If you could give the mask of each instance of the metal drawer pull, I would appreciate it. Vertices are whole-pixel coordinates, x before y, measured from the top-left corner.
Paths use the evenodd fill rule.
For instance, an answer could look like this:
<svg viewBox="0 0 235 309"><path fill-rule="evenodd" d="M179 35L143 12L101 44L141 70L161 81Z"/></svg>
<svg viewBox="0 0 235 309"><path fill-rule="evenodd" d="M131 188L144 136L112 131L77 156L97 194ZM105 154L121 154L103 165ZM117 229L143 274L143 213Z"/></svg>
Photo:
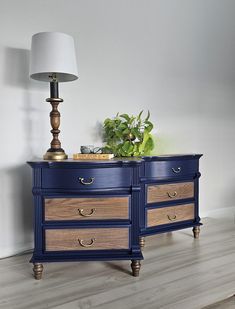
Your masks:
<svg viewBox="0 0 235 309"><path fill-rule="evenodd" d="M177 192L176 191L173 193L167 192L167 194L169 197L170 198L175 198L177 196Z"/></svg>
<svg viewBox="0 0 235 309"><path fill-rule="evenodd" d="M89 181L86 181L85 178L79 177L79 181L84 185L91 185L94 181L95 178L93 177L91 177Z"/></svg>
<svg viewBox="0 0 235 309"><path fill-rule="evenodd" d="M176 215L172 216L168 215L167 216L170 221L172 221L176 220L177 216Z"/></svg>
<svg viewBox="0 0 235 309"><path fill-rule="evenodd" d="M83 247L89 247L93 246L94 242L95 242L95 238L92 238L90 242L91 243L84 243L84 240L83 239L79 239L78 237L78 240L79 244Z"/></svg>
<svg viewBox="0 0 235 309"><path fill-rule="evenodd" d="M93 215L95 213L96 209L97 208L92 208L90 212L91 213L84 213L84 209L79 209L78 207L78 211L81 216L85 217L89 217Z"/></svg>
<svg viewBox="0 0 235 309"><path fill-rule="evenodd" d="M172 168L172 171L175 173L180 173L181 171L181 167L176 168L178 169Z"/></svg>

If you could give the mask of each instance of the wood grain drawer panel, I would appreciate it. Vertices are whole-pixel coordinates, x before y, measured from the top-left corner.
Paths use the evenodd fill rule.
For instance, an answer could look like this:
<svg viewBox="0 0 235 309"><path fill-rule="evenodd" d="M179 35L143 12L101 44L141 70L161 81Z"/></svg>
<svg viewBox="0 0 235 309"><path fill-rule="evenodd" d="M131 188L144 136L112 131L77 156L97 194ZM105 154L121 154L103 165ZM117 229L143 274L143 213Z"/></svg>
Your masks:
<svg viewBox="0 0 235 309"><path fill-rule="evenodd" d="M176 206L167 207L154 209L148 209L147 212L147 227L152 227L164 224L168 224L181 221L192 220L194 219L194 205L192 202L191 204L187 204Z"/></svg>
<svg viewBox="0 0 235 309"><path fill-rule="evenodd" d="M56 251L79 250L92 250L115 249L129 249L129 228L96 228L88 229L49 229L45 231L45 245L46 251Z"/></svg>
<svg viewBox="0 0 235 309"><path fill-rule="evenodd" d="M118 219L129 219L129 196L124 197L109 197L87 198L57 198L45 199L45 220L95 220Z"/></svg>
<svg viewBox="0 0 235 309"><path fill-rule="evenodd" d="M194 196L194 183L192 182L186 182L182 183L177 183L158 185L148 185L147 190L147 203L162 202L167 201L184 199L189 198L193 198Z"/></svg>

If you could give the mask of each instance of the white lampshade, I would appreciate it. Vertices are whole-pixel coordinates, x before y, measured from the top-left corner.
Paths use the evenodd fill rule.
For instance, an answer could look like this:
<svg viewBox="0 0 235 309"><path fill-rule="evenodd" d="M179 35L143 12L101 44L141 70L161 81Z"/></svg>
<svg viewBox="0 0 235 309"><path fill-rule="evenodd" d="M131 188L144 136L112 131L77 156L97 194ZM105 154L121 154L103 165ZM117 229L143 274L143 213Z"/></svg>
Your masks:
<svg viewBox="0 0 235 309"><path fill-rule="evenodd" d="M30 77L37 80L41 81L50 82L51 80L50 76L54 73L56 76L58 82L64 82L76 80L78 76L75 51L74 42L73 38L69 35L63 33L55 32L43 32L33 35L31 47L30 68Z"/></svg>

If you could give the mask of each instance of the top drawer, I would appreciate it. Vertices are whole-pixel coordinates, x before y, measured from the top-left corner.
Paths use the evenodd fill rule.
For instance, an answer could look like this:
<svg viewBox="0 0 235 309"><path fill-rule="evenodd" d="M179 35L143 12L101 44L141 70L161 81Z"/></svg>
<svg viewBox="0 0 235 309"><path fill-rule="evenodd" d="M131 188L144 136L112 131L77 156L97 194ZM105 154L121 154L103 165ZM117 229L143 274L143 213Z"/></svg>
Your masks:
<svg viewBox="0 0 235 309"><path fill-rule="evenodd" d="M101 168L67 169L62 168L57 169L51 168L42 169L42 188L49 188L68 189L100 189L122 187L127 187L131 185L131 168Z"/></svg>
<svg viewBox="0 0 235 309"><path fill-rule="evenodd" d="M163 161L159 161L145 162L145 177L160 178L175 178L195 174L198 170L198 160L192 160L179 160Z"/></svg>

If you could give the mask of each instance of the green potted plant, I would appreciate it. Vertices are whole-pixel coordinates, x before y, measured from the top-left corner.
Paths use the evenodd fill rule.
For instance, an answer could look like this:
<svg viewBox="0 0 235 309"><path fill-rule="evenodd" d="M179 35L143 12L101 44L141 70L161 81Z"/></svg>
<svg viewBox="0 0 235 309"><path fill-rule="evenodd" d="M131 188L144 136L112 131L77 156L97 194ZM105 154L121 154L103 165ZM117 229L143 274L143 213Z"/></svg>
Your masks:
<svg viewBox="0 0 235 309"><path fill-rule="evenodd" d="M153 124L149 121L150 115L149 110L146 118L142 118L143 110L136 116L130 116L127 114L123 114L119 115L119 113L112 119L108 118L104 120L103 126L104 130L104 140L106 143L104 150L105 152L112 153L116 156L142 156L150 154L154 147L153 138L150 132L151 132L153 128Z"/></svg>

